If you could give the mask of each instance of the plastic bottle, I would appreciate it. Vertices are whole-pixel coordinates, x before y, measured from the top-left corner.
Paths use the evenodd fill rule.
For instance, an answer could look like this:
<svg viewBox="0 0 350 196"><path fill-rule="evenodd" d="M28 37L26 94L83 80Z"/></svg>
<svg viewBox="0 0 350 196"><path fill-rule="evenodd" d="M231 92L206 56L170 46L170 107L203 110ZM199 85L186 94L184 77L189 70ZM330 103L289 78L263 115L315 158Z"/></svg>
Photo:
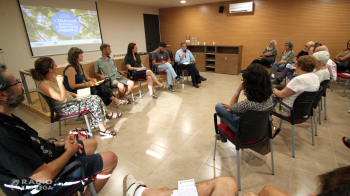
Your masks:
<svg viewBox="0 0 350 196"><path fill-rule="evenodd" d="M192 36L191 40L191 44L194 45L194 38Z"/></svg>
<svg viewBox="0 0 350 196"><path fill-rule="evenodd" d="M196 36L195 39L195 45L198 45Z"/></svg>

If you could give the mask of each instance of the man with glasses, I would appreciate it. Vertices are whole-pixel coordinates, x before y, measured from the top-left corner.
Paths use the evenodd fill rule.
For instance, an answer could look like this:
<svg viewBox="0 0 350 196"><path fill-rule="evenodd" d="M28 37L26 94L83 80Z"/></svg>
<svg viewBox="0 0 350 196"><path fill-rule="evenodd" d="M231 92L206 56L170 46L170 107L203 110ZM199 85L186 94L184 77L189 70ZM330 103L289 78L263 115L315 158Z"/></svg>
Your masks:
<svg viewBox="0 0 350 196"><path fill-rule="evenodd" d="M24 195L63 195L63 193L68 191L81 180L81 171L79 168L64 176L56 182L51 182L66 165L75 161L81 161L85 166L85 176L88 177L94 176L94 185L97 192L101 190L109 178L117 164L118 158L113 152L106 152L94 154L97 147L97 142L91 139L87 139L82 141L76 139L75 134L68 134L64 142L50 142L38 136L38 133L30 127L22 120L13 114L14 109L25 99L23 87L21 81L17 79L7 70L5 65L0 65L0 158L0 185L6 188L20 191ZM84 195L91 195L91 190L87 188Z"/></svg>
<svg viewBox="0 0 350 196"><path fill-rule="evenodd" d="M277 85L281 83L285 78L286 76L293 75L296 69L295 65L297 61L298 58L305 55L309 55L309 52L310 48L314 46L316 44L312 41L308 41L304 46L304 49L299 52L292 60L293 64L287 64L285 69L283 71L277 78L272 81L272 84L276 84Z"/></svg>

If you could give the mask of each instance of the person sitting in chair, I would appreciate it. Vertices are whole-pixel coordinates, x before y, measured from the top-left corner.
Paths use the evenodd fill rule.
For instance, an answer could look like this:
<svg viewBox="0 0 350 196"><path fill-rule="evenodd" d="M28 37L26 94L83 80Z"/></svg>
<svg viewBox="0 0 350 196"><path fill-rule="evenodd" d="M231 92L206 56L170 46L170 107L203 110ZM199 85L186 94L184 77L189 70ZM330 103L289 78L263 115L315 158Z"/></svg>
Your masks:
<svg viewBox="0 0 350 196"><path fill-rule="evenodd" d="M277 71L282 70L284 70L287 64L291 64L292 62L293 57L294 59L295 54L293 50L293 43L291 42L286 42L284 45L284 49L285 49L282 53L279 60L275 60L277 61L273 63L271 70L271 79L274 80L276 75Z"/></svg>
<svg viewBox="0 0 350 196"><path fill-rule="evenodd" d="M269 44L265 50L260 54L260 58L262 59L256 59L251 63L257 63L263 65L264 67L268 67L275 62L275 59L277 55L277 50L275 48L277 44L277 41L275 40L271 40L269 43Z"/></svg>
<svg viewBox="0 0 350 196"><path fill-rule="evenodd" d="M106 44L101 44L100 49L102 53L103 54L94 61L94 66L96 74L97 75L102 79L106 79L106 76L111 81L108 81L110 85L110 87L118 88L118 90L119 96L121 100L126 100L126 96L131 92L133 85L134 87L134 82L122 76L128 75L126 71L120 72L118 70L115 63L114 59L109 56L111 53L110 45ZM127 99L127 103L131 105L131 100Z"/></svg>
<svg viewBox="0 0 350 196"><path fill-rule="evenodd" d="M97 192L101 190L108 180L113 171L117 165L118 157L112 152L102 152L98 154L94 154L97 147L97 143L94 139L79 140L77 141L75 135L71 134L67 135L64 142L50 142L40 137L37 132L21 119L13 114L13 112L19 104L25 100L24 91L21 81L15 78L10 72L6 70L6 66L0 65L0 72L0 152L1 156L0 163L0 179L2 187L6 187L20 191L24 194L28 193L30 195L35 194L49 196L68 191L73 187L68 184L81 180L81 172L80 168L74 170L67 175L63 177L57 182L50 183L67 165L75 161L81 161L85 167L85 177L95 176L93 183ZM51 190L40 190L35 187L31 191L32 184L40 182L48 182L47 187ZM87 188L84 195L91 195L90 188ZM15 183L16 179L19 184ZM25 185L25 189L21 188ZM22 182L28 182L28 184Z"/></svg>
<svg viewBox="0 0 350 196"><path fill-rule="evenodd" d="M177 82L183 82L184 79L179 77L176 73L171 64L171 61L169 53L166 50L166 43L160 41L159 48L152 53L152 64L153 66L157 66L157 71L162 72L166 72L167 74L167 82L169 86L170 91L174 91L172 84L172 78L175 78Z"/></svg>
<svg viewBox="0 0 350 196"><path fill-rule="evenodd" d="M207 79L202 76L200 76L199 72L196 67L195 64L196 64L196 60L192 54L190 50L187 49L187 45L186 42L182 42L181 45L181 49L178 50L175 55L175 62L177 62L180 69L184 69L189 70L191 76L192 82L194 87L199 88L198 82L199 83L201 83L201 81L206 81Z"/></svg>

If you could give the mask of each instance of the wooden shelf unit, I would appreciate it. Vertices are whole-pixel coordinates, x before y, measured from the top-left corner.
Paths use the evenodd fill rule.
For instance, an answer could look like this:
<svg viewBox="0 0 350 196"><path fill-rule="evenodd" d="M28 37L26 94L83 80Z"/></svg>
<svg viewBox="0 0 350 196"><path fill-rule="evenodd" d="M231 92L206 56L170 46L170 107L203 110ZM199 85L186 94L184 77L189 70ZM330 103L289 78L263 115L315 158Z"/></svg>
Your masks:
<svg viewBox="0 0 350 196"><path fill-rule="evenodd" d="M238 46L219 46L197 45L188 45L187 49L188 48L192 53L197 61L196 66L199 71L215 71L215 73L220 73L238 75L240 72L242 61L242 51L243 47L242 45Z"/></svg>

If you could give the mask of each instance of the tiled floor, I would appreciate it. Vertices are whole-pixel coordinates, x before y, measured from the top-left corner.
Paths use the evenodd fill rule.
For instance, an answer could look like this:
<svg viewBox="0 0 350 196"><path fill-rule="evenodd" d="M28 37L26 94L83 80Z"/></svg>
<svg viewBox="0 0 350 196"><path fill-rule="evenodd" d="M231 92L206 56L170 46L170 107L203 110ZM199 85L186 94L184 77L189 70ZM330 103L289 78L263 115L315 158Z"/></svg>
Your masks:
<svg viewBox="0 0 350 196"><path fill-rule="evenodd" d="M214 127L213 122L214 106L219 102L229 103L238 83L241 79L241 75L237 76L211 73L206 72L202 74L209 80L200 85L199 89L194 88L188 82L183 89L181 84L174 84L175 92L156 90L159 97L156 101L146 96L142 99L137 99L134 104L120 107L111 106L107 107L113 111L123 112L123 118L106 122L107 125L119 132L115 138L103 138L98 135L97 129L93 130L95 138L99 143L98 152L109 151L115 152L120 159L117 167L107 184L100 194L106 196L122 194L122 180L125 175L131 173L138 179L143 181L151 188L158 189L164 186L171 188L176 187L177 181L194 178L198 182L220 176L230 176L236 179L236 153L233 144L219 142L217 148L216 161L213 161L214 139ZM291 158L291 126L284 122L282 132L274 139L275 175L271 175L271 163L270 154L263 156L246 149L242 158L241 177L243 178L241 196L250 191L259 192L264 185L272 185L291 195L307 195L317 191L317 175L341 166L349 165L350 161L349 151L341 141L341 136L350 136L349 121L350 116L347 112L350 108L350 89L347 90L346 97L341 97L345 83L335 86L334 92L327 90L327 98L328 120L324 120L324 114L322 110L322 124L318 126L319 134L315 140L315 146L311 146L311 121L296 126L296 158ZM42 120L28 111L19 107L14 113L24 119L45 138L50 136L50 124ZM82 119L68 121L66 126L62 125L63 135L66 135L69 129L77 127L84 127L84 120ZM147 150L157 153L157 157L147 154ZM58 137L58 125L55 124L55 136ZM239 100L246 99L242 95Z"/></svg>

